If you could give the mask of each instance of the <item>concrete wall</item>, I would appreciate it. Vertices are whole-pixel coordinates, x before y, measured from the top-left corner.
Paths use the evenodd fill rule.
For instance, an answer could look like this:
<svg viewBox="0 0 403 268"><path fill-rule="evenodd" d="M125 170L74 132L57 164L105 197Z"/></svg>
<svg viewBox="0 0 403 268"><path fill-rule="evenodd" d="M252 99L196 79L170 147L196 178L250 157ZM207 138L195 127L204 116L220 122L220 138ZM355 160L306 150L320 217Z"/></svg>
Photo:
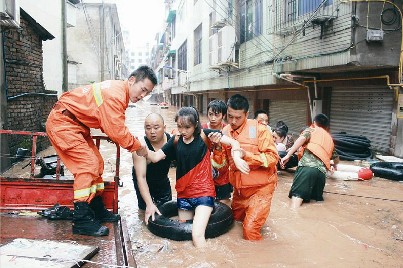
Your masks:
<svg viewBox="0 0 403 268"><path fill-rule="evenodd" d="M121 63L124 56L124 48L122 35L115 4L104 4L105 12L102 11L102 4L77 4L76 26L67 30L67 41L68 39L67 51L70 63L68 68L71 72L76 74L76 79L72 78L69 82L69 89L75 88L84 85L103 80L118 79L126 79L119 66L116 63L117 58ZM104 27L101 33L102 22L101 18L105 14Z"/></svg>
<svg viewBox="0 0 403 268"><path fill-rule="evenodd" d="M20 6L40 24L52 34L55 38L43 43L43 70L44 84L47 90L53 90L57 91L59 95L62 93L63 71L63 66L62 59L63 61L62 32L62 6L61 8L62 1L48 0L38 0L34 1L30 0L20 0Z"/></svg>

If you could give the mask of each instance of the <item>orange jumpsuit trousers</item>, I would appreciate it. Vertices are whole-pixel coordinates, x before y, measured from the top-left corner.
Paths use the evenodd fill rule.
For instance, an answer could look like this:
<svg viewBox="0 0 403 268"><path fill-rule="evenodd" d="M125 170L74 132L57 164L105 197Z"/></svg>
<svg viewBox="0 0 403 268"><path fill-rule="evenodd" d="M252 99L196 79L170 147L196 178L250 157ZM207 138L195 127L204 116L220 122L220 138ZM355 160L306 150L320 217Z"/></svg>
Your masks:
<svg viewBox="0 0 403 268"><path fill-rule="evenodd" d="M276 184L276 181L267 185L256 187L251 187L238 189L234 189L232 204L233 215L235 220L243 222L243 235L246 240L261 240L262 236L260 232L262 227L266 221L270 211L271 203Z"/></svg>
<svg viewBox="0 0 403 268"><path fill-rule="evenodd" d="M60 105L55 105L48 117L46 125L46 131L53 147L66 167L74 175L74 202L81 201L85 201L89 203L96 195L100 195L104 189L104 185L102 177L104 166L104 161L90 134L90 129L79 122L63 114L65 108Z"/></svg>

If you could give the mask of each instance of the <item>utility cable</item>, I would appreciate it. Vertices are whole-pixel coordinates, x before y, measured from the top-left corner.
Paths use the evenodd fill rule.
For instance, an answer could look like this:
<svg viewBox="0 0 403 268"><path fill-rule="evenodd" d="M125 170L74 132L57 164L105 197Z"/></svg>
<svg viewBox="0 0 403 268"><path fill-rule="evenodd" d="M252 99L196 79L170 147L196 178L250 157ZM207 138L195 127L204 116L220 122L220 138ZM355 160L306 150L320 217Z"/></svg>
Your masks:
<svg viewBox="0 0 403 268"><path fill-rule="evenodd" d="M399 202L403 203L403 200L393 199L384 198L376 197L367 196L359 195L348 194L335 192L327 191L324 190L323 192L325 193L341 195L346 196L354 197L358 197L370 199L386 201Z"/></svg>

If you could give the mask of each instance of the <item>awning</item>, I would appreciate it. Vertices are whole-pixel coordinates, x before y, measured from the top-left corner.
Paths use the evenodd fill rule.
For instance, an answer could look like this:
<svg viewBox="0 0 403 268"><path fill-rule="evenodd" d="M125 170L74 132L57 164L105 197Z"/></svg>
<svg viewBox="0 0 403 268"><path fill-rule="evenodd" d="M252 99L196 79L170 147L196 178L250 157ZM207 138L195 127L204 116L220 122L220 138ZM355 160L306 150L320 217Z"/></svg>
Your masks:
<svg viewBox="0 0 403 268"><path fill-rule="evenodd" d="M168 55L168 56L175 55L176 54L176 50L169 50Z"/></svg>
<svg viewBox="0 0 403 268"><path fill-rule="evenodd" d="M172 23L172 22L174 19L176 15L176 10L170 10L167 17L166 22L168 23Z"/></svg>

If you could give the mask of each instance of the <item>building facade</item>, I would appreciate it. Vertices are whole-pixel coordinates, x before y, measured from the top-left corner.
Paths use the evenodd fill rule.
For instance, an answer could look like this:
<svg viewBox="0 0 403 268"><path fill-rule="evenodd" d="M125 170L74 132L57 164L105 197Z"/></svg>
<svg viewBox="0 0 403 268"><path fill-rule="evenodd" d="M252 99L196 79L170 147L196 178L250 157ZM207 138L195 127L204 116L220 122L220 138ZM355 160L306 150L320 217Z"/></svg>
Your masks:
<svg viewBox="0 0 403 268"><path fill-rule="evenodd" d="M70 89L98 81L119 79L123 79L127 78L127 73L122 72L124 63L125 50L119 18L115 4L99 3L92 3L92 1L82 1L76 5L77 9L76 18L76 27L67 29L67 49L69 77L68 84Z"/></svg>
<svg viewBox="0 0 403 268"><path fill-rule="evenodd" d="M191 105L198 107L200 112L205 113L208 102L214 99L227 99L231 94L240 93L249 98L251 115L256 109L266 109L270 114L270 124L274 125L279 120L286 122L293 133L297 135L301 128L310 124L314 115L320 112L327 114L331 121L331 133L345 132L354 135L363 135L369 138L375 152L403 157L402 58L402 1L320 0L253 0L223 1L167 1L168 8L165 35L171 37L163 43L164 56L158 66L159 72L168 68L176 73L164 78L161 84L171 103L178 106Z"/></svg>

